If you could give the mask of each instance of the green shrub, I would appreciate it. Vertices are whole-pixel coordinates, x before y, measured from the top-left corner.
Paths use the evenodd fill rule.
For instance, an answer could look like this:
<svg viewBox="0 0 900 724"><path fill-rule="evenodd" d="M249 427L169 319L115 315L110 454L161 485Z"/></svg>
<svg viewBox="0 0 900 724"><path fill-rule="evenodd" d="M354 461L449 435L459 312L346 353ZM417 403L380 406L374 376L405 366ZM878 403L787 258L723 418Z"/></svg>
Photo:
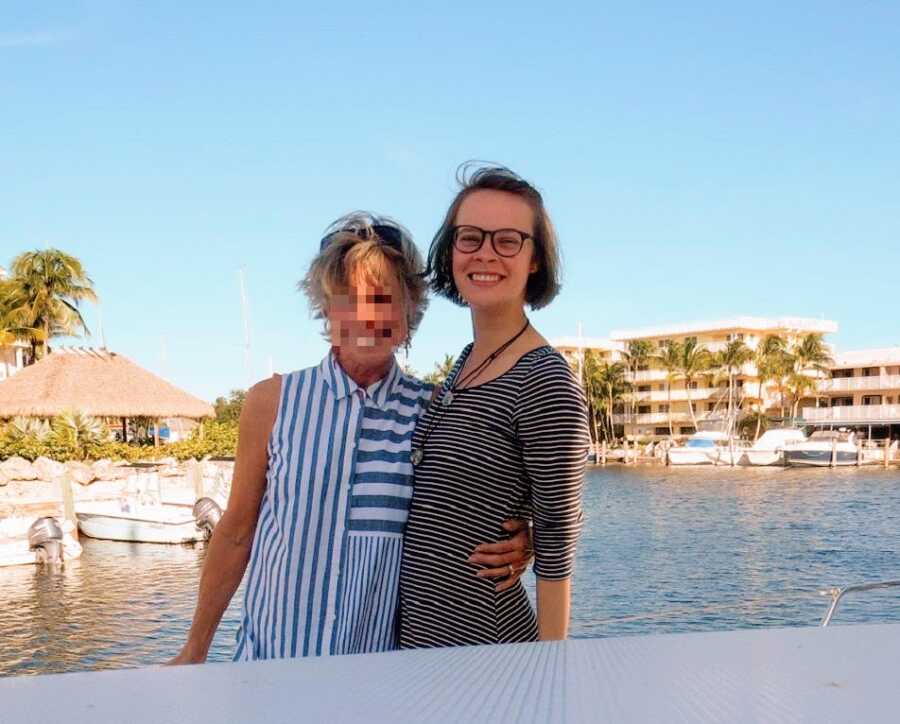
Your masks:
<svg viewBox="0 0 900 724"><path fill-rule="evenodd" d="M180 461L193 458L200 459L206 456L221 457L232 457L236 453L238 434L238 425L236 421L224 422L206 421L193 432L189 438L170 444L162 444L158 449L151 444L139 444L102 440L100 436L84 435L82 431L76 434L71 426L54 419L52 434L38 436L37 429L23 432L22 425L16 425L14 430L10 429L11 424L0 430L0 461L16 455L32 461L42 456L58 461L111 459L131 462L169 457L174 457ZM79 427L90 427L86 424Z"/></svg>

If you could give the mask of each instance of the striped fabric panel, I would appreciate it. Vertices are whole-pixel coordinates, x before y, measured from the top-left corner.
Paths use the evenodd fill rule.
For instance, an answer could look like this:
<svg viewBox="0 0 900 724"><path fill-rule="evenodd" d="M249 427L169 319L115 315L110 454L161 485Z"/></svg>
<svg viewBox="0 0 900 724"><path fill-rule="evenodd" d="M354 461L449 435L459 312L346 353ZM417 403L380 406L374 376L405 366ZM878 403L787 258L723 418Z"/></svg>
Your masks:
<svg viewBox="0 0 900 724"><path fill-rule="evenodd" d="M410 440L420 413L430 398L430 389L414 380L407 379L386 399L384 407L377 407L370 399L366 402L357 454L349 524L349 531L379 532L401 536L408 516L408 511L413 489L413 467L410 461Z"/></svg>
<svg viewBox="0 0 900 724"><path fill-rule="evenodd" d="M335 630L335 639L332 654L348 654L387 651L397 649L396 614L400 564L402 553L402 536L376 536L351 534L348 538L347 557L348 575L343 588L341 610L354 612L353 616L341 616Z"/></svg>

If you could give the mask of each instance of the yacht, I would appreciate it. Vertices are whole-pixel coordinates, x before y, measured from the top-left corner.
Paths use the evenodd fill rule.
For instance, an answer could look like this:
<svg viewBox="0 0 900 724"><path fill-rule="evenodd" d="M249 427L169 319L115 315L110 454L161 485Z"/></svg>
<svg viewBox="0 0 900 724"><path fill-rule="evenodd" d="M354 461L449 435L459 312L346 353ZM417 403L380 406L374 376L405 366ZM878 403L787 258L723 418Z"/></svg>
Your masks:
<svg viewBox="0 0 900 724"><path fill-rule="evenodd" d="M804 442L808 439L803 431L795 428L779 428L766 431L752 446L744 451L744 459L748 465L757 466L785 465L784 450L785 445Z"/></svg>
<svg viewBox="0 0 900 724"><path fill-rule="evenodd" d="M669 448L668 453L668 460L670 465L693 465L712 464L719 460L719 450L728 447L730 437L724 433L716 431L699 431L690 436L684 446Z"/></svg>
<svg viewBox="0 0 900 724"><path fill-rule="evenodd" d="M784 455L785 463L790 466L854 466L863 462L875 462L873 457L864 454L856 439L855 435L852 431L842 430L820 430L815 432L806 440L786 444L784 448Z"/></svg>

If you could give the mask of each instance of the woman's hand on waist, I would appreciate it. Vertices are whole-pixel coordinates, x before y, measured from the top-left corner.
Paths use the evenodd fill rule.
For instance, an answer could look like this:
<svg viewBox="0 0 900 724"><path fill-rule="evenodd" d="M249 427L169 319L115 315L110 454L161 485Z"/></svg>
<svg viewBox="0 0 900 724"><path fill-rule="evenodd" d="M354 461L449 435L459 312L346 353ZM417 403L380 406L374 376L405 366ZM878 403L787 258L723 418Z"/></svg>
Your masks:
<svg viewBox="0 0 900 724"><path fill-rule="evenodd" d="M512 519L504 522L502 527L512 534L509 539L493 543L483 543L477 546L469 557L468 562L485 566L475 574L481 578L501 579L494 587L498 593L515 585L530 563L533 557L529 521L521 519Z"/></svg>

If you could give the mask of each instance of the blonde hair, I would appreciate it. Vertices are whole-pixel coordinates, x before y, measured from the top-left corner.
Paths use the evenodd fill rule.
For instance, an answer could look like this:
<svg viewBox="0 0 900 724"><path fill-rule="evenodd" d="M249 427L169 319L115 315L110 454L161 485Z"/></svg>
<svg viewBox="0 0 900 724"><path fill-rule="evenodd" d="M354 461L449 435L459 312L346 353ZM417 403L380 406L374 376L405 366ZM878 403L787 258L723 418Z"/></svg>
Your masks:
<svg viewBox="0 0 900 724"><path fill-rule="evenodd" d="M328 312L335 294L341 293L354 281L360 278L373 285L392 285L399 281L407 325L407 344L422 320L428 302L423 259L408 230L388 217L377 216L368 212L357 211L339 218L326 229L322 242L324 246L312 261L304 278L298 283L298 287L307 297L313 317L324 320L324 334L329 336ZM373 227L388 226L398 229L400 242L398 249L382 240Z"/></svg>

